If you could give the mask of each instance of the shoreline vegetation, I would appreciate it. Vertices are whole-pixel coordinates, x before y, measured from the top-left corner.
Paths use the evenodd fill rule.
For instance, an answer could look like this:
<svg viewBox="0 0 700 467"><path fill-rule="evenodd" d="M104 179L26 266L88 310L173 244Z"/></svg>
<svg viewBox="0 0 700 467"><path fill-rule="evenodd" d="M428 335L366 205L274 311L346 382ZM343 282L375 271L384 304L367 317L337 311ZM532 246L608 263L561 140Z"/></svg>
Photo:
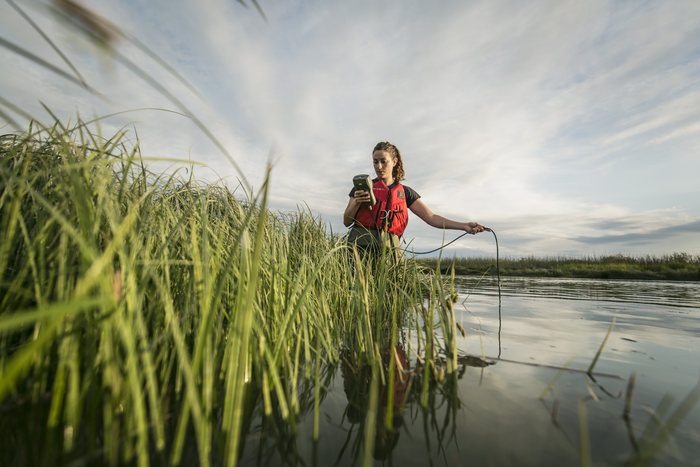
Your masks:
<svg viewBox="0 0 700 467"><path fill-rule="evenodd" d="M664 255L627 256L620 253L607 255L574 257L566 256L544 256L510 257L500 258L500 276L582 278L605 279L664 280L675 281L700 281L700 256L681 252ZM465 257L449 259L443 257L440 263L440 273L450 275L453 264L456 275L480 275L497 276L496 258L480 257ZM417 261L421 264L433 270L437 269L438 261L436 257Z"/></svg>

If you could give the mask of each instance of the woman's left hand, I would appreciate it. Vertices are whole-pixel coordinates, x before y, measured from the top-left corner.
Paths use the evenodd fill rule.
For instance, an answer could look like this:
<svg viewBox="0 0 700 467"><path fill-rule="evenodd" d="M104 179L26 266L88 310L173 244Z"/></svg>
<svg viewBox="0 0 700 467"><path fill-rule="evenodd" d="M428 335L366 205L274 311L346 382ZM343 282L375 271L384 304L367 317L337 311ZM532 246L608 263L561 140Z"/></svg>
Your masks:
<svg viewBox="0 0 700 467"><path fill-rule="evenodd" d="M489 231L491 230L485 227L486 226L481 225L476 222L466 222L464 228L465 232L469 233L474 235L480 232Z"/></svg>

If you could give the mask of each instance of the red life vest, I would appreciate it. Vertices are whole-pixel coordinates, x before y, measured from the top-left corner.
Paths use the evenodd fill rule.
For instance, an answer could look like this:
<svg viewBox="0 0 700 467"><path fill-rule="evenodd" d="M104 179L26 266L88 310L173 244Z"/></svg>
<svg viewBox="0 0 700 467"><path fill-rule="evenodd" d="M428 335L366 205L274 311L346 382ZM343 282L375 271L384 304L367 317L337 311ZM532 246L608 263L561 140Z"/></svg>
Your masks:
<svg viewBox="0 0 700 467"><path fill-rule="evenodd" d="M382 180L376 179L373 182L373 193L377 200L376 204L371 207L361 205L355 217L355 222L362 227L368 228L385 230L396 235L401 236L405 230L408 220L408 208L406 202L404 188L400 183L396 183L390 190Z"/></svg>

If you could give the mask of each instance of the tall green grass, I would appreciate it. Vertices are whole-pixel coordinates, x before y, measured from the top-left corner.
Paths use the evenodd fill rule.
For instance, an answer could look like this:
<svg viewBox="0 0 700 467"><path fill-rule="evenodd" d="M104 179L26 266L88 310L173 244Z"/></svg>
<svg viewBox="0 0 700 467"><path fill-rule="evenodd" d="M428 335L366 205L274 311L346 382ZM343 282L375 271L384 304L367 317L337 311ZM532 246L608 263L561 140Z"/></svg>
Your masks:
<svg viewBox="0 0 700 467"><path fill-rule="evenodd" d="M382 365L381 350L395 343L397 327L408 325L420 347L412 350L436 379L456 371L455 325L451 299L443 278L426 275L414 262L396 261L387 253L363 258L310 212L279 213L268 210L267 182L256 198L239 199L223 184L201 184L188 172L153 174L122 132L106 139L95 132L94 127L80 121L69 129L58 122L51 128L30 127L26 133L0 136L0 402L7 407L48 403L45 431L36 431L47 448L29 453L31 463L99 459L110 466L126 462L146 466L159 457L176 466L182 462L183 449L194 439L199 465L208 466L214 457L229 467L236 464L240 451L247 398L252 386L262 390L266 416L280 416L294 433L301 402L297 390L301 381L320 383L319 369L324 362L338 362L341 347L350 348L359 361L372 366L374 411L380 385L393 384ZM315 391L315 420L322 391ZM374 424L367 423L367 439L373 439Z"/></svg>

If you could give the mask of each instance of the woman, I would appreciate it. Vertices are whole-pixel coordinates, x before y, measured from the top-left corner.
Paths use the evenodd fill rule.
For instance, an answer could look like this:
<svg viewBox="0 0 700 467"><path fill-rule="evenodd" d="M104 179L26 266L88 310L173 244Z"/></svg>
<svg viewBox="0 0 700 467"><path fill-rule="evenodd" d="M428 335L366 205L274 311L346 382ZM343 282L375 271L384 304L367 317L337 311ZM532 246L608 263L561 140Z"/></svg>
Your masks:
<svg viewBox="0 0 700 467"><path fill-rule="evenodd" d="M396 146L388 142L380 142L375 147L372 155L374 168L377 178L373 182L373 191L378 203L370 207L361 204L370 200L369 193L353 188L349 194L350 198L342 218L346 227L353 226L347 240L363 247L382 244L396 248L399 248L399 238L405 229L408 219L408 208L430 226L441 229L461 230L474 234L488 230L476 222L458 222L433 213L420 199L420 195L409 187L401 185L405 174L400 153ZM381 231L388 231L388 237L381 238Z"/></svg>

